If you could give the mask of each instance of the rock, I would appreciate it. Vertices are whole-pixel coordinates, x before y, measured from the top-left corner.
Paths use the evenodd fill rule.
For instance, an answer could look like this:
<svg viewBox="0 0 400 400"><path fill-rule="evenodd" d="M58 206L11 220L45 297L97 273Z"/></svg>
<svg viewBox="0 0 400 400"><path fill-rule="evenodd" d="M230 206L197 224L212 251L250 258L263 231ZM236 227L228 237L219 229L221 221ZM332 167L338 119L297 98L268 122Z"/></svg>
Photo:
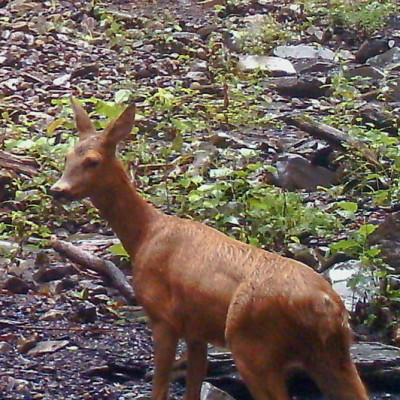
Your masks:
<svg viewBox="0 0 400 400"><path fill-rule="evenodd" d="M197 82L200 84L207 84L209 83L209 79L206 73L202 72L189 72L186 74L186 78L192 81Z"/></svg>
<svg viewBox="0 0 400 400"><path fill-rule="evenodd" d="M270 73L271 76L280 76L295 75L296 71L291 62L280 57L264 56L247 55L243 56L240 56L237 66L239 70L244 71L264 70Z"/></svg>
<svg viewBox="0 0 400 400"><path fill-rule="evenodd" d="M373 39L368 39L363 42L355 55L355 61L359 63L364 63L370 58L376 56L385 52L389 49L388 41L384 39L371 38Z"/></svg>
<svg viewBox="0 0 400 400"><path fill-rule="evenodd" d="M47 321L53 321L62 319L65 315L66 313L65 311L55 310L49 310L39 318L40 320Z"/></svg>
<svg viewBox="0 0 400 400"><path fill-rule="evenodd" d="M97 311L96 306L91 303L87 301L85 301L78 305L77 310L75 314L73 319L80 322L85 323L92 323L96 321L97 317Z"/></svg>
<svg viewBox="0 0 400 400"><path fill-rule="evenodd" d="M173 38L182 42L182 43L189 44L194 41L199 41L200 39L200 35L196 33L188 32L177 32L173 33Z"/></svg>
<svg viewBox="0 0 400 400"><path fill-rule="evenodd" d="M378 284L374 279L373 275L364 270L361 265L359 260L348 260L348 261L337 263L328 269L324 274L330 281L334 289L342 298L346 307L350 311L354 311L354 308L358 301L367 300L371 298L370 293L376 292ZM349 282L352 280L356 280L360 275L360 271L362 271L363 277L363 284L358 284L356 289L349 287Z"/></svg>
<svg viewBox="0 0 400 400"><path fill-rule="evenodd" d="M380 256L386 263L395 268L397 273L400 273L400 249L399 245L400 239L400 212L396 212L387 216L386 218L369 237L369 243L371 246L378 245L381 250Z"/></svg>
<svg viewBox="0 0 400 400"><path fill-rule="evenodd" d="M293 256L294 259L303 263L311 267L317 271L321 269L321 265L322 257L316 249L307 246L299 243L292 243L288 245L288 249Z"/></svg>
<svg viewBox="0 0 400 400"><path fill-rule="evenodd" d="M351 349L352 356L360 372L362 379L367 382L370 382L377 386L386 390L398 390L400 387L400 349L397 347L374 342L361 342L353 345Z"/></svg>
<svg viewBox="0 0 400 400"><path fill-rule="evenodd" d="M360 108L356 116L361 118L364 124L373 124L376 129L382 129L391 134L396 135L400 126L400 117L394 114L387 109L387 105L383 105L380 103L367 103L366 105Z"/></svg>
<svg viewBox="0 0 400 400"><path fill-rule="evenodd" d="M315 46L309 45L305 45L298 45L280 46L276 47L273 51L274 55L284 58L288 58L288 57L297 59L308 58L320 58L329 60L333 60L336 54L332 50L323 47L319 48Z"/></svg>
<svg viewBox="0 0 400 400"><path fill-rule="evenodd" d="M384 68L384 69L394 65L400 63L400 47L393 47L393 48L389 50L384 53L368 59L368 64L379 68Z"/></svg>
<svg viewBox="0 0 400 400"><path fill-rule="evenodd" d="M34 280L38 282L48 282L62 279L68 275L76 274L76 270L75 270L70 266L42 266L33 276Z"/></svg>
<svg viewBox="0 0 400 400"><path fill-rule="evenodd" d="M384 73L377 68L370 66L360 66L362 67L357 67L346 71L345 70L344 75L347 79L350 78L356 77L369 78L376 80L380 80L384 78Z"/></svg>
<svg viewBox="0 0 400 400"><path fill-rule="evenodd" d="M385 95L386 100L394 102L400 102L400 79L396 79L389 82L388 83L388 91Z"/></svg>
<svg viewBox="0 0 400 400"><path fill-rule="evenodd" d="M300 155L292 154L286 154L280 158L276 164L277 171L275 177L275 183L279 186L289 190L304 189L309 189L307 190L315 189L319 186L330 187L333 183L335 176L335 172L320 166L314 165L308 160Z"/></svg>
<svg viewBox="0 0 400 400"><path fill-rule="evenodd" d="M322 73L326 73L332 69L334 68L334 64L329 62L322 61L318 61L311 59L307 60L304 60L297 62L294 66L297 72L300 73L315 73L313 72Z"/></svg>
<svg viewBox="0 0 400 400"><path fill-rule="evenodd" d="M233 397L232 397L227 393L217 388L210 383L208 382L204 382L201 389L200 400L233 400Z"/></svg>
<svg viewBox="0 0 400 400"><path fill-rule="evenodd" d="M44 341L40 342L27 353L30 356L36 356L41 355L47 353L52 353L61 349L65 347L69 344L69 340L58 340L56 341Z"/></svg>
<svg viewBox="0 0 400 400"><path fill-rule="evenodd" d="M194 60L190 68L190 71L193 72L204 72L204 73L208 72L208 65L206 61L202 60Z"/></svg>
<svg viewBox="0 0 400 400"><path fill-rule="evenodd" d="M322 96L326 93L326 88L324 79L319 79L314 77L310 77L292 78L287 77L285 78L280 78L275 80L271 80L270 83L271 89L275 89L279 94L284 95L295 97L304 98L317 98Z"/></svg>
<svg viewBox="0 0 400 400"><path fill-rule="evenodd" d="M11 352L13 348L12 347L9 343L2 341L0 341L0 354L6 354Z"/></svg>
<svg viewBox="0 0 400 400"><path fill-rule="evenodd" d="M12 276L8 278L4 284L4 289L6 289L13 293L18 294L26 294L31 289L31 285L27 282L18 277Z"/></svg>

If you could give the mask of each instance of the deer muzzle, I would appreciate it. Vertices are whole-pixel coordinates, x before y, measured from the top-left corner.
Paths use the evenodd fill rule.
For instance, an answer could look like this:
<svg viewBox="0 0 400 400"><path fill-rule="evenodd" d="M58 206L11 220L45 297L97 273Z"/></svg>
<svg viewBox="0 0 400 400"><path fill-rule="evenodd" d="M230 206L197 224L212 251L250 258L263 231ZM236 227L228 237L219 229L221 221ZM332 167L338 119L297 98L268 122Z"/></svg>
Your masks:
<svg viewBox="0 0 400 400"><path fill-rule="evenodd" d="M71 189L71 186L60 179L60 180L55 183L50 189L50 193L56 200L65 201L69 201L74 200L74 195Z"/></svg>

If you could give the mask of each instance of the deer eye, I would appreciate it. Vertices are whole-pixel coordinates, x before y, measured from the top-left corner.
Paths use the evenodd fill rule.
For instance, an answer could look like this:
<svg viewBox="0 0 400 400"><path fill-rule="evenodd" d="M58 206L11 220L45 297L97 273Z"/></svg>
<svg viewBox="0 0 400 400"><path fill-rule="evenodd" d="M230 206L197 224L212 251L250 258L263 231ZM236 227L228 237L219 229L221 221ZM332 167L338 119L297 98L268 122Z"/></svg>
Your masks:
<svg viewBox="0 0 400 400"><path fill-rule="evenodd" d="M86 158L84 162L84 167L89 168L95 168L99 166L100 162L100 160L96 158Z"/></svg>

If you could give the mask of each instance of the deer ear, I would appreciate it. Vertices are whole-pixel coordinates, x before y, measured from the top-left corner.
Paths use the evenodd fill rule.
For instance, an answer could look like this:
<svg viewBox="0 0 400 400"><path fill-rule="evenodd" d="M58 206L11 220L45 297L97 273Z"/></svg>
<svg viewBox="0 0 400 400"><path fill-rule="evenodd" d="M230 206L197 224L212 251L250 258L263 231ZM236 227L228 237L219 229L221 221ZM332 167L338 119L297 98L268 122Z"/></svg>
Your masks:
<svg viewBox="0 0 400 400"><path fill-rule="evenodd" d="M86 111L74 97L71 97L71 102L75 117L76 125L79 135L81 139L85 137L90 135L95 134L96 131Z"/></svg>
<svg viewBox="0 0 400 400"><path fill-rule="evenodd" d="M126 108L118 118L110 123L107 127L104 133L104 141L107 146L115 149L116 145L122 140L130 134L134 125L135 117L135 105L131 105Z"/></svg>

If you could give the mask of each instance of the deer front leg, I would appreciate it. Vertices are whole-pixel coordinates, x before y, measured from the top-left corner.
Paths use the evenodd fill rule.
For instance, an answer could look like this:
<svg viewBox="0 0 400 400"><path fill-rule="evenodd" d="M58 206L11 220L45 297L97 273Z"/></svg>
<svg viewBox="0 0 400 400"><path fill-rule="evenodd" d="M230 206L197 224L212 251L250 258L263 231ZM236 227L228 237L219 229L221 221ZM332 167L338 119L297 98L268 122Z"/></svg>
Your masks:
<svg viewBox="0 0 400 400"><path fill-rule="evenodd" d="M157 322L153 322L152 329L153 333L154 349L154 373L151 400L167 400L168 398L170 378L172 366L175 359L176 349L179 338L172 328L166 323L161 321Z"/></svg>
<svg viewBox="0 0 400 400"><path fill-rule="evenodd" d="M206 375L207 367L207 343L201 342L187 342L188 366L187 370L186 385L186 389L185 393L184 400L199 400L200 398L201 385Z"/></svg>

